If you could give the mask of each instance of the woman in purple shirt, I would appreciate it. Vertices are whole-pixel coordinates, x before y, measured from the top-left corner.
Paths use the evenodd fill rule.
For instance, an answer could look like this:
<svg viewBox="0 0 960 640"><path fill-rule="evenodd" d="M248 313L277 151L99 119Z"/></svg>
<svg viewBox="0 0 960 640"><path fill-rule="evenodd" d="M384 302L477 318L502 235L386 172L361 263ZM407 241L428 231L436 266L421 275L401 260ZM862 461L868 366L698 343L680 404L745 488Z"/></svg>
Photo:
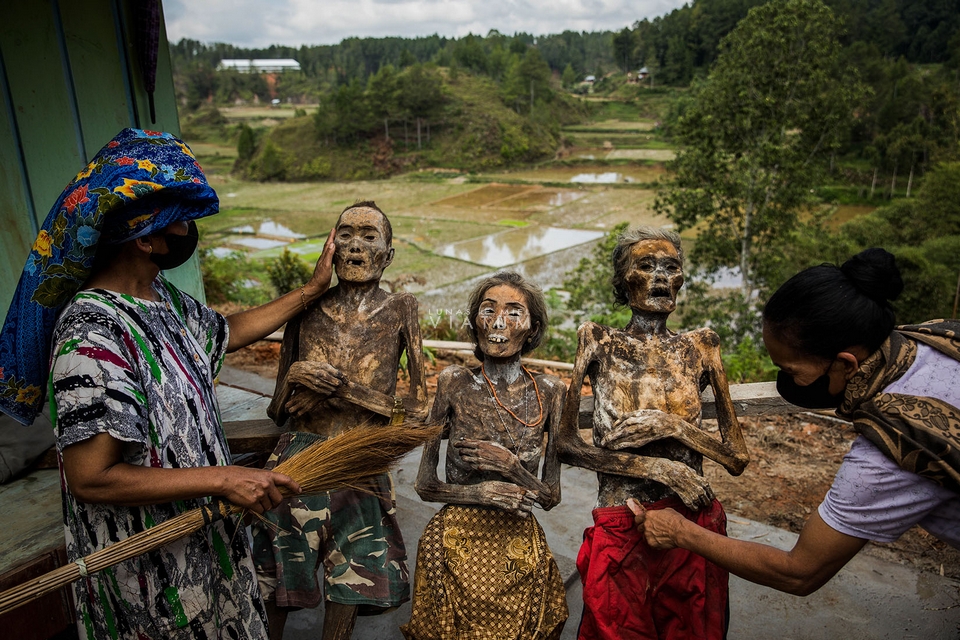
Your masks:
<svg viewBox="0 0 960 640"><path fill-rule="evenodd" d="M896 327L891 303L904 287L892 254L879 248L865 250L839 267L827 264L807 269L788 280L771 298L763 312L763 340L773 361L780 369L777 382L779 393L788 401L807 408L835 408L838 415L852 422L859 435L843 462L833 484L818 511L808 519L792 551L783 551L769 546L716 535L667 510L646 512L631 500L638 527L652 546L663 548L682 547L699 554L745 579L796 595L810 595L834 576L869 540L891 542L915 524L954 547L960 548L960 389L955 381L960 377L960 321L939 320L917 325Z"/></svg>

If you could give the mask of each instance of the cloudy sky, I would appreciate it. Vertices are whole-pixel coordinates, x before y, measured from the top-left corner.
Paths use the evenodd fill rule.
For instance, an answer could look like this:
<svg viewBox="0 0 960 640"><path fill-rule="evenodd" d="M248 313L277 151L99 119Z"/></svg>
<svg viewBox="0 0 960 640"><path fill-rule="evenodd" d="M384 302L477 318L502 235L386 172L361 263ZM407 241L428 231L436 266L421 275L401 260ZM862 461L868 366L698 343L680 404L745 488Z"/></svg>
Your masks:
<svg viewBox="0 0 960 640"><path fill-rule="evenodd" d="M524 32L540 35L572 30L577 31L618 30L638 20L662 15L684 4L684 0L206 0L164 0L163 4L168 38L175 42L184 37L206 42L224 42L243 47L264 47L274 43L295 46L303 44L333 44L351 36L370 37L393 36L413 37L437 34L450 37L459 37L471 33L484 35L492 28L506 34Z"/></svg>

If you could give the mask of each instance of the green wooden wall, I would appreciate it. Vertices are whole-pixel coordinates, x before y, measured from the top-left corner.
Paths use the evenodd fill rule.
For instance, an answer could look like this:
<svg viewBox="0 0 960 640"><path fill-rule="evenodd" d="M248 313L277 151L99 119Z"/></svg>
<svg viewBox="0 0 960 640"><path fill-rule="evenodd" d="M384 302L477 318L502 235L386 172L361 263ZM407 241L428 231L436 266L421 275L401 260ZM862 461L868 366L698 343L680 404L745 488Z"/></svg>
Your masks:
<svg viewBox="0 0 960 640"><path fill-rule="evenodd" d="M40 225L64 187L104 144L126 126L180 133L166 33L161 29L155 100L157 122L151 122L147 98L137 56L134 8L136 0L32 0L0 3L0 312L5 315L27 256ZM197 259L167 274L181 288L204 299Z"/></svg>

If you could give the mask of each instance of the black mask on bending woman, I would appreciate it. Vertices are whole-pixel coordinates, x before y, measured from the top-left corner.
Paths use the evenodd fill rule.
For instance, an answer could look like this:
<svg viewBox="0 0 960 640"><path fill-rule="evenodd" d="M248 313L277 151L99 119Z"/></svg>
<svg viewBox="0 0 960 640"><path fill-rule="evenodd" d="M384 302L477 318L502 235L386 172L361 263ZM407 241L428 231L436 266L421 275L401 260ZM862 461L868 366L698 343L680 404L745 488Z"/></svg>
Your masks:
<svg viewBox="0 0 960 640"><path fill-rule="evenodd" d="M198 245L199 238L197 225L195 221L189 221L187 235L168 233L164 235L168 250L166 254L151 253L151 260L162 270L169 270L182 265L193 255Z"/></svg>
<svg viewBox="0 0 960 640"><path fill-rule="evenodd" d="M830 380L828 374L822 375L809 385L801 386L796 383L791 376L780 370L777 377L777 391L784 399L793 404L807 409L835 409L841 405L843 398L843 393L836 395L832 395L829 390Z"/></svg>

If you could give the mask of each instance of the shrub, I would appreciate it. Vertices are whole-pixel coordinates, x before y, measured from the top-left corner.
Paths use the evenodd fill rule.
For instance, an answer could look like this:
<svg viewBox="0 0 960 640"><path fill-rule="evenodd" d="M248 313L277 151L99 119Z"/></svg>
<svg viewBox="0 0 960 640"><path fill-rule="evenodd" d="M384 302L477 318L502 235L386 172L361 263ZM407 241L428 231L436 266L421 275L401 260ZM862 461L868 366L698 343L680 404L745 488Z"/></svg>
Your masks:
<svg viewBox="0 0 960 640"><path fill-rule="evenodd" d="M276 179L281 180L285 179L287 171L288 159L285 153L270 140L268 139L264 145L260 154L252 160L250 168L251 176L258 180L263 181Z"/></svg>
<svg viewBox="0 0 960 640"><path fill-rule="evenodd" d="M266 303L273 297L270 292L256 277L261 268L237 251L223 257L217 257L208 249L201 249L200 254L200 262L203 283L207 300L209 304L222 304L231 302L246 306L254 306Z"/></svg>
<svg viewBox="0 0 960 640"><path fill-rule="evenodd" d="M257 145L255 131L245 123L239 124L239 130L237 148L239 160L244 161L250 160L256 152Z"/></svg>
<svg viewBox="0 0 960 640"><path fill-rule="evenodd" d="M266 264L266 270L270 280L278 295L282 295L301 286L309 280L313 272L309 265L285 247L280 256Z"/></svg>
<svg viewBox="0 0 960 640"><path fill-rule="evenodd" d="M747 336L737 344L733 351L723 355L724 370L730 384L773 380L776 376L777 368L773 363L761 342L756 342L752 337Z"/></svg>

